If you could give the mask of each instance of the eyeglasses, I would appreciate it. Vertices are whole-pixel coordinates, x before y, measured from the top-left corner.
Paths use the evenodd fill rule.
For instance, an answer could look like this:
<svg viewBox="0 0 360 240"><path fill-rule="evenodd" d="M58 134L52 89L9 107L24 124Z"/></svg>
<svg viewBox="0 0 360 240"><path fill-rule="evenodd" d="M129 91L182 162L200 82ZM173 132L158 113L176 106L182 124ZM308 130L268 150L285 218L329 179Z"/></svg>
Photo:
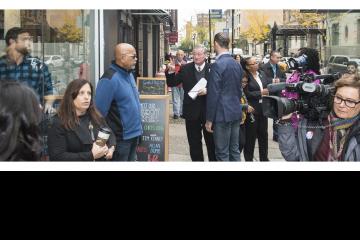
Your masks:
<svg viewBox="0 0 360 240"><path fill-rule="evenodd" d="M136 59L137 57L137 55L123 54L124 55L131 57L132 59Z"/></svg>
<svg viewBox="0 0 360 240"><path fill-rule="evenodd" d="M350 108L355 108L356 105L360 103L360 101L358 101L346 100L340 97L335 95L334 97L334 101L335 103L340 105L344 100L345 105Z"/></svg>

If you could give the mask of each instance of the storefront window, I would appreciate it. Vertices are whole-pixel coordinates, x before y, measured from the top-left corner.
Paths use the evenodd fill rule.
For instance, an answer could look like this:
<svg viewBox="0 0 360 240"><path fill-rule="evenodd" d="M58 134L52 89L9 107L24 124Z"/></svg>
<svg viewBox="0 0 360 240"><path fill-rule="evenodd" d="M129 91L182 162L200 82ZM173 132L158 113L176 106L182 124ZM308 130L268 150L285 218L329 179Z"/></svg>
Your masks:
<svg viewBox="0 0 360 240"><path fill-rule="evenodd" d="M0 10L0 54L3 55L6 47L5 38L6 31L13 27L21 27L29 31L33 38L33 45L31 53L32 57L38 57L48 66L51 76L55 95L61 98L69 82L77 78L84 78L90 81L95 85L94 50L92 46L94 41L90 30L94 23L94 10Z"/></svg>
<svg viewBox="0 0 360 240"><path fill-rule="evenodd" d="M95 86L95 63L94 32L95 18L94 10L0 10L0 56L6 55L6 47L5 36L7 31L14 27L20 27L28 31L32 37L31 56L41 59L48 67L51 77L53 88L53 95L47 96L40 96L40 99L50 100L54 100L53 108L57 109L68 84L73 80L78 78L87 79ZM52 120L52 114L45 115L40 127L43 140L43 150L41 160L48 160L47 137L47 130L51 124ZM43 82L43 77L38 79Z"/></svg>

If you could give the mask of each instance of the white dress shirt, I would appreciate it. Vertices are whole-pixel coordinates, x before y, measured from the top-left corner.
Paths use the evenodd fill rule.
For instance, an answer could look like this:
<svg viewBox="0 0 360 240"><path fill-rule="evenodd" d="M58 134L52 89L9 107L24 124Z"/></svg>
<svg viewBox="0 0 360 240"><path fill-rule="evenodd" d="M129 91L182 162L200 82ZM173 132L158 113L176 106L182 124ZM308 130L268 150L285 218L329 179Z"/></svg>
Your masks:
<svg viewBox="0 0 360 240"><path fill-rule="evenodd" d="M201 65L199 65L195 64L195 67L198 72L202 71L205 66L205 62ZM200 66L200 71L199 69Z"/></svg>
<svg viewBox="0 0 360 240"><path fill-rule="evenodd" d="M260 91L263 91L263 85L259 76L259 72L257 72L255 79L258 84L260 87ZM259 103L262 103L262 99L261 100L260 98Z"/></svg>

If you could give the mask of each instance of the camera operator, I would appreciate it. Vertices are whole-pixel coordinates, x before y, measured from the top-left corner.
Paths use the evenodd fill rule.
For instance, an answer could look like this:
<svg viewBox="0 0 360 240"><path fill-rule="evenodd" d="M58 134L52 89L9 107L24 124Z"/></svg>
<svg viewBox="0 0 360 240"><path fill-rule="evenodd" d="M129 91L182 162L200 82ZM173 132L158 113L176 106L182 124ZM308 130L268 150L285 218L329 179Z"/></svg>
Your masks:
<svg viewBox="0 0 360 240"><path fill-rule="evenodd" d="M263 96L268 96L269 92L267 86L270 82L268 78L266 78L263 72L259 71L259 65L255 57L249 57L244 59L241 63L243 68L247 74L248 78L248 83L244 90L249 105L255 109L254 113L255 121L253 121L249 118L246 118L245 124L246 132L246 142L244 148L244 155L245 161L253 161L256 138L258 138L260 161L268 161L268 124L267 117L263 115L262 104L262 100Z"/></svg>
<svg viewBox="0 0 360 240"><path fill-rule="evenodd" d="M279 148L286 161L360 161L360 84L359 77L354 75L345 75L335 83L335 91L332 109L325 119L311 120L305 118L299 121L296 137L294 128L292 127L291 118L292 114L285 115L279 122Z"/></svg>
<svg viewBox="0 0 360 240"><path fill-rule="evenodd" d="M286 81L286 83L296 83L301 81L300 77L305 74L320 74L320 65L319 54L316 49L306 48L300 48L297 55L297 58L293 59L296 65L292 66L294 70L290 77ZM282 92L282 96L291 99L299 99L299 94L295 92L289 92L285 90ZM295 112L291 118L294 127L296 130L299 121L299 117ZM321 80L315 80L312 82L319 84Z"/></svg>

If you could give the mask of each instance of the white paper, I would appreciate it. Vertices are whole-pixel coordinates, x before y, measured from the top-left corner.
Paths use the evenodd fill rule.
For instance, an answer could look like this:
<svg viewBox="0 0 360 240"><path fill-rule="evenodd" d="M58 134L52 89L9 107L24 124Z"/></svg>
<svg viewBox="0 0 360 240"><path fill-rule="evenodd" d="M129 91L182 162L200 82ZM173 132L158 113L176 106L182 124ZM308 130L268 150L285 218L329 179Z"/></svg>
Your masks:
<svg viewBox="0 0 360 240"><path fill-rule="evenodd" d="M201 78L196 85L192 88L188 94L193 100L195 100L198 94L199 90L203 89L205 88L207 84L207 80L205 78Z"/></svg>

